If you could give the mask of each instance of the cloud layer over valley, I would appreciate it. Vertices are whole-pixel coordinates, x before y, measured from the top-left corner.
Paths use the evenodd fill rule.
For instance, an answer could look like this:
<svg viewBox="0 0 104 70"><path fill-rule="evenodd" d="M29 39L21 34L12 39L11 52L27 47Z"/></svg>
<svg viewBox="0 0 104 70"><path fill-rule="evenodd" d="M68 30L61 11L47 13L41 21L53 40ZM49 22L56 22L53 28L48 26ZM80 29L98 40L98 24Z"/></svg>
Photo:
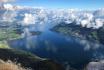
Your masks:
<svg viewBox="0 0 104 70"><path fill-rule="evenodd" d="M103 26L104 24L104 8L96 10L88 11L87 9L87 11L72 9L60 9L54 10L42 8L33 8L18 6L14 6L10 4L4 4L4 5L0 7L0 9L2 9L1 11L4 11L4 12L0 13L0 16L3 16L1 17L0 18L2 20L7 20L6 17L7 19L9 15L10 16L8 20L9 21L15 21L19 19L19 21L17 21L17 22L26 24L26 25L33 24L39 24L39 25L43 24L47 24L47 23L51 25L56 25L60 23L65 22L67 24L73 23L73 22L77 25L81 25L83 27L92 28L97 29ZM0 0L0 2L9 2L13 0L11 0ZM11 11L13 13L15 13L10 15ZM5 9L5 11L4 10L3 9ZM14 19L16 20L13 20Z"/></svg>

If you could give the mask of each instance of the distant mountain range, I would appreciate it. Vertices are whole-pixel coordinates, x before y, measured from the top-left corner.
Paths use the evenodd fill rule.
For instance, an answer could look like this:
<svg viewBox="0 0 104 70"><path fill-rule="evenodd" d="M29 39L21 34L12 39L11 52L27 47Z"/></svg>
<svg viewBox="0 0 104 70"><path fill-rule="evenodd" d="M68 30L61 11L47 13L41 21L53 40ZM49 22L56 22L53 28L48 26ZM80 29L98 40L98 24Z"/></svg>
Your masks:
<svg viewBox="0 0 104 70"><path fill-rule="evenodd" d="M40 28L42 31L44 27L45 28L51 29L52 27L52 30L68 36L71 36L69 35L83 39L89 40L92 41L99 43L104 44L104 8L96 10L88 10L70 9L51 9L41 8L37 8L22 6L14 6L10 4L2 4L0 7L0 28L1 30L3 26L4 27L6 28L11 26L15 27L16 24L18 24L20 25L19 29L22 25L24 27L30 26L28 27L34 30L36 29L34 28ZM32 61L30 57L26 57L29 55L22 56L25 54L17 54L18 50L17 52L15 52L11 50L0 49L1 50L0 52L7 55L8 56L2 55L0 56L3 60L5 58L7 61L7 57L13 59L12 57L16 57L19 56L19 59L22 59L20 62L23 62L24 65L26 65L26 63L22 61L23 59L21 58L25 58L26 62L29 58L30 60L31 62L28 63L29 67L31 67L31 63L37 65L39 65L39 69L40 70L43 70L43 69L40 69L42 66L44 69L44 70L62 70L60 69L64 70L59 66L59 68L56 67L59 65L54 64L53 62L47 61L41 61L43 62L37 61L33 63L34 60ZM9 52L9 55L7 54ZM6 53L4 52L8 52ZM15 55L16 54L18 55Z"/></svg>
<svg viewBox="0 0 104 70"><path fill-rule="evenodd" d="M36 24L40 25L45 23L46 24L52 26L56 25L62 22L66 22L64 23L69 24L73 22L73 21L77 21L76 22L75 24L80 25L83 27L91 28L96 29L97 29L103 26L104 24L104 8L103 8L96 10L87 10L71 9L51 9L39 8L35 8L34 6L34 8L23 6L14 6L10 4L4 4L0 6L0 19L1 21L5 20L6 21L13 22L15 21L22 24L27 24L24 22L25 17L26 19L25 21L28 21L28 25L31 24ZM30 18L26 18L27 16Z"/></svg>

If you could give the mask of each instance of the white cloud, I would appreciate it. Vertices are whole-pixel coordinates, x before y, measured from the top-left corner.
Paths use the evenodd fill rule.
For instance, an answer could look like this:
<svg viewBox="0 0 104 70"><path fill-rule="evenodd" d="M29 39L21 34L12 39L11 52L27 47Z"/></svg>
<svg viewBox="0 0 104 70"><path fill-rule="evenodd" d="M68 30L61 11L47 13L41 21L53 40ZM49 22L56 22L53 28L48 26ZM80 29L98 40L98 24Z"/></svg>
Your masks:
<svg viewBox="0 0 104 70"><path fill-rule="evenodd" d="M55 23L52 25L62 22L66 22L66 24L73 23L71 22L76 21L76 23L74 24L81 25L83 27L89 28L93 27L91 28L98 28L103 26L104 22L104 17L103 19L99 17L100 18L97 17L96 19L96 14L93 14L93 12L96 13L96 11L91 12L93 11L85 11L71 10L67 9L69 10L60 9L54 10L52 10L40 8L38 9L33 10L35 11L35 22L39 24L48 23ZM34 20L34 16L30 15L26 15L24 16L28 16L28 17L24 19L25 23L27 23L27 21L32 21L33 18ZM31 17L31 20L27 18L30 17Z"/></svg>
<svg viewBox="0 0 104 70"><path fill-rule="evenodd" d="M8 10L14 10L14 6L10 4L4 4L4 8Z"/></svg>
<svg viewBox="0 0 104 70"><path fill-rule="evenodd" d="M16 0L0 0L1 4L2 3L12 2Z"/></svg>
<svg viewBox="0 0 104 70"><path fill-rule="evenodd" d="M103 26L104 24L104 19L96 19L95 22L95 28L98 28Z"/></svg>
<svg viewBox="0 0 104 70"><path fill-rule="evenodd" d="M32 24L35 22L35 17L31 14L25 13L25 16L23 20L23 25L27 25Z"/></svg>
<svg viewBox="0 0 104 70"><path fill-rule="evenodd" d="M1 16L2 21L11 22L12 22L17 19L15 18L17 15L17 13L14 9L13 11L13 6L10 4L5 4L4 7L6 9L2 14L2 18ZM7 11L7 9L8 9L8 10Z"/></svg>
<svg viewBox="0 0 104 70"><path fill-rule="evenodd" d="M2 19L3 21L12 22L17 19L14 18L17 16L16 12L12 12L14 11L10 12L5 12L2 17Z"/></svg>
<svg viewBox="0 0 104 70"><path fill-rule="evenodd" d="M87 20L81 20L81 26L83 27L88 26L86 25L90 22Z"/></svg>
<svg viewBox="0 0 104 70"><path fill-rule="evenodd" d="M10 4L4 4L4 8L8 10L15 11L18 9L20 10L21 9L27 9L25 10L29 9L29 10L26 14L26 11L24 15L24 13L21 13L25 16L24 17L22 21L25 25L33 24L34 23L41 24L46 23L51 24L49 23L54 23L53 25L59 24L61 22L66 22L66 24L73 23L71 22L75 21L77 22L74 24L81 25L83 27L91 28L89 27L95 28L99 28L103 26L104 24L104 15L102 15L104 10L104 9L102 9L95 11L81 11L83 10L79 11L81 10L77 11L79 10L70 9L64 10L66 9L61 9L53 10L41 8L36 8L29 13L30 9L31 8L27 7L24 8L20 6L14 6ZM13 0L11 0L0 0L0 2L9 2ZM8 18L10 14L8 12L8 14L7 18L10 19ZM14 14L15 17L14 13L12 16L11 14L12 18ZM3 18L6 19L6 16ZM101 14L98 12L102 12Z"/></svg>

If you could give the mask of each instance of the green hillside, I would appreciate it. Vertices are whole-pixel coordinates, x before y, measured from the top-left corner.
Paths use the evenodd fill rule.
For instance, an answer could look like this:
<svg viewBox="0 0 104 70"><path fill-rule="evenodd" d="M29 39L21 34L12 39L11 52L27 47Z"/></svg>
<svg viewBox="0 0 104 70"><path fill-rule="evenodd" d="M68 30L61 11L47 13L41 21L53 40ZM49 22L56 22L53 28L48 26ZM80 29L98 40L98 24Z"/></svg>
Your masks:
<svg viewBox="0 0 104 70"><path fill-rule="evenodd" d="M93 41L99 43L104 44L104 27L102 27L98 29L89 28L83 27L79 25L75 25L74 21L73 23L69 24L62 23L52 28L51 30L65 35L67 36L71 36L69 35L83 39L90 40L88 41Z"/></svg>

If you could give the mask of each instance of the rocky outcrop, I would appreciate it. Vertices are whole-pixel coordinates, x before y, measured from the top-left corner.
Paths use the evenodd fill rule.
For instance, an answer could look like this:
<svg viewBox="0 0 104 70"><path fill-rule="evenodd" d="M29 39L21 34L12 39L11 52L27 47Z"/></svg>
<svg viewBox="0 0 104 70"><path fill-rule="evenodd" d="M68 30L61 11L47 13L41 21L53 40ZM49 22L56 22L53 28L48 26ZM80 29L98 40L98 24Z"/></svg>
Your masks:
<svg viewBox="0 0 104 70"><path fill-rule="evenodd" d="M85 70L104 70L104 60L97 62L90 62L87 66Z"/></svg>

